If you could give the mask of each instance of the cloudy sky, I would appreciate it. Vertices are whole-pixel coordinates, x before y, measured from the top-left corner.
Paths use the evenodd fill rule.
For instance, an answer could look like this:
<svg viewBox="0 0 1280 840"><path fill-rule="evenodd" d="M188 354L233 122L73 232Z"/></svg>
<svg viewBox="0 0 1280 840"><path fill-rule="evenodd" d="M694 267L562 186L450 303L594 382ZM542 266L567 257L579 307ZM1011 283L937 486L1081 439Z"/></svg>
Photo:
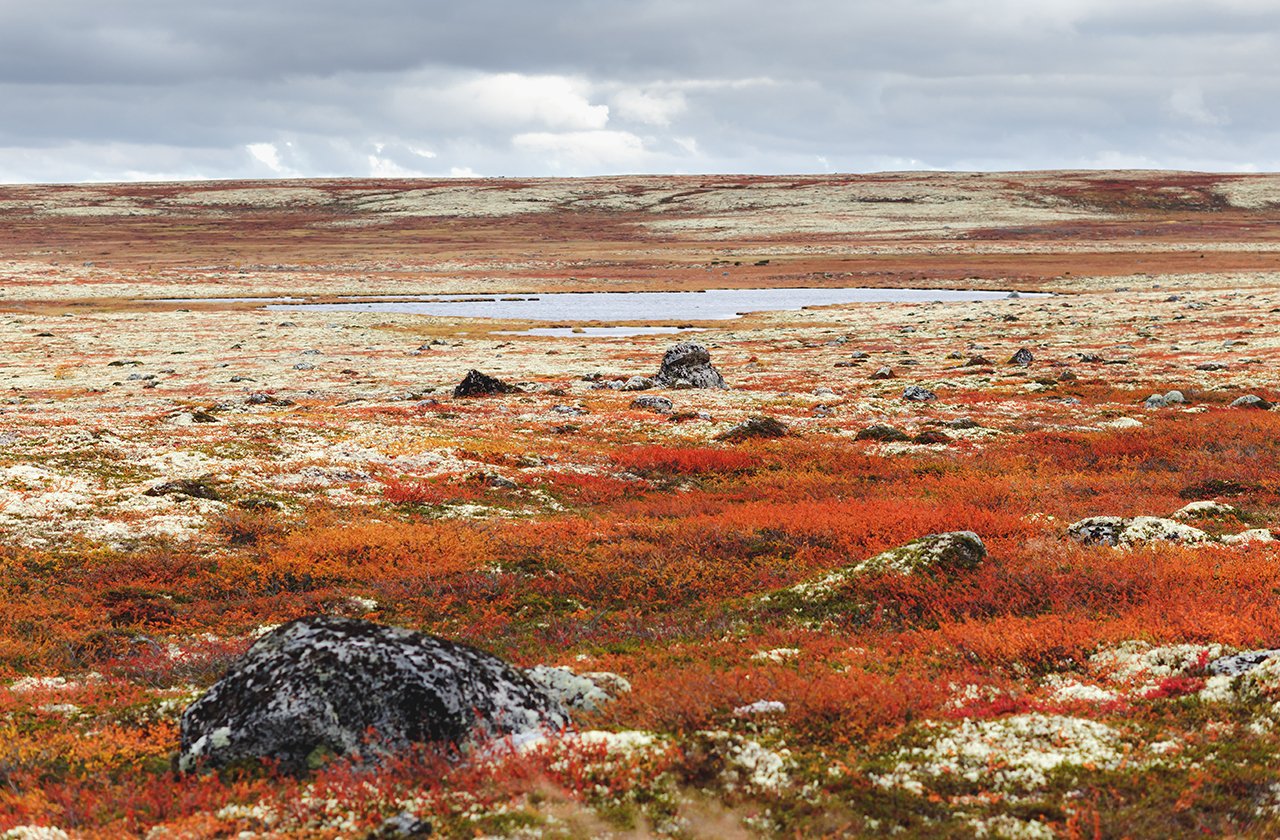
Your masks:
<svg viewBox="0 0 1280 840"><path fill-rule="evenodd" d="M666 172L820 173L910 169L1179 168L1231 171L1280 169L1280 3L1275 0L450 0L0 0L0 182L332 176L515 176Z"/></svg>

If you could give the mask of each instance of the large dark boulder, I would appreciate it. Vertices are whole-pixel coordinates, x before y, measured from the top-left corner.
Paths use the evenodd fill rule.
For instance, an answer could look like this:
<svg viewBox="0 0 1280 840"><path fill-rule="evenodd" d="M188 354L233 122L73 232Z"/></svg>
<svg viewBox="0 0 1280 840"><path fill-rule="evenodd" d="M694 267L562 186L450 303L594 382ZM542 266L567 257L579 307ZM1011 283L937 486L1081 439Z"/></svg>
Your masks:
<svg viewBox="0 0 1280 840"><path fill-rule="evenodd" d="M453 391L453 398L459 398L510 393L520 391L517 387L477 370L471 369Z"/></svg>
<svg viewBox="0 0 1280 840"><path fill-rule="evenodd" d="M288 623L258 640L218 683L186 710L181 721L180 771L214 768L242 760L271 759L287 772L304 773L315 756L358 754L362 761L375 762L380 756L419 744L462 746L473 740L566 727L570 721L560 702L509 663L475 648L415 631L345 618L311 617Z"/></svg>
<svg viewBox="0 0 1280 840"><path fill-rule="evenodd" d="M660 369L653 381L658 386L672 388L709 388L724 389L728 387L720 373L712 366L709 351L702 345L692 342L681 342L668 350L664 355Z"/></svg>

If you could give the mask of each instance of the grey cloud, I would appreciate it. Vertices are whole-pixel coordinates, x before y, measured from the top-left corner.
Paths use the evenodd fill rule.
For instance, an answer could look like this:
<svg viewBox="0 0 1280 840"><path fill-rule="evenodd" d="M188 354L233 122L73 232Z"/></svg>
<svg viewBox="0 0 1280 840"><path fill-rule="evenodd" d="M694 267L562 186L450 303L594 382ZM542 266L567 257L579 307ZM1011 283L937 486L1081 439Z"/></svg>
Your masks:
<svg viewBox="0 0 1280 840"><path fill-rule="evenodd" d="M0 9L0 180L63 180L118 177L419 174L582 174L617 171L812 171L908 166L998 168L1098 165L1111 161L1208 168L1280 168L1280 114L1269 106L1280 92L1280 8L1268 0L859 0L699 0L471 0L467 3L413 0L228 0L200 5L159 0L52 0ZM271 144L273 154L254 156L253 144Z"/></svg>

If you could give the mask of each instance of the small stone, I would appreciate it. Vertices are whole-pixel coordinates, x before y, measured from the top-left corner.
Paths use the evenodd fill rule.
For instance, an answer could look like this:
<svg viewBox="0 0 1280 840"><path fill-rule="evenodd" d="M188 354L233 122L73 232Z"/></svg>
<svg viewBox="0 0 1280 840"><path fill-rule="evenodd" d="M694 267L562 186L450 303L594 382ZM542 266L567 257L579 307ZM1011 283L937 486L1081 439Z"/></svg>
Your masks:
<svg viewBox="0 0 1280 840"><path fill-rule="evenodd" d="M1228 365L1220 362L1205 362L1207 363L1196 364L1195 369L1199 371L1205 371L1209 372L1216 371L1220 371L1228 369Z"/></svg>
<svg viewBox="0 0 1280 840"><path fill-rule="evenodd" d="M1030 350L1026 348L1021 348L1013 354L1009 361L1009 364L1019 366L1026 367L1032 364L1034 357Z"/></svg>
<svg viewBox="0 0 1280 840"><path fill-rule="evenodd" d="M948 443L952 440L950 436L940 430L934 429L928 429L920 432L911 439L913 443L922 445L943 444Z"/></svg>
<svg viewBox="0 0 1280 840"><path fill-rule="evenodd" d="M911 385L906 388L902 395L902 399L906 401L919 402L924 402L936 400L938 396L933 391L918 385Z"/></svg>
<svg viewBox="0 0 1280 840"><path fill-rule="evenodd" d="M651 378L636 375L631 377L625 381L621 388L622 391L641 391L653 388L655 383Z"/></svg>
<svg viewBox="0 0 1280 840"><path fill-rule="evenodd" d="M895 378L895 375L890 367L886 366L882 366L870 375L869 379L874 380L885 380Z"/></svg>
<svg viewBox="0 0 1280 840"><path fill-rule="evenodd" d="M981 355L975 355L966 362L965 367L988 367L993 366L993 362Z"/></svg>

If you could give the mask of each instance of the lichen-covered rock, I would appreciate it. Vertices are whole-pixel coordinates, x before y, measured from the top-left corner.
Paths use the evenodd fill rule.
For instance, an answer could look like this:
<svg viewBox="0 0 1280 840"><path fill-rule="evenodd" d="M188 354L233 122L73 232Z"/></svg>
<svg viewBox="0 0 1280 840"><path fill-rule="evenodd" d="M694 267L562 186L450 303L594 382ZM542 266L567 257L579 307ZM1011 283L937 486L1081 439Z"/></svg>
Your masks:
<svg viewBox="0 0 1280 840"><path fill-rule="evenodd" d="M310 757L321 754L358 755L365 761L418 744L464 745L476 738L497 737L566 727L570 720L560 703L518 669L475 648L414 631L345 618L313 617L289 623L260 638L220 681L187 709L182 718L179 768L183 772L251 759L274 759L285 772L305 772Z"/></svg>
<svg viewBox="0 0 1280 840"><path fill-rule="evenodd" d="M919 385L911 385L904 389L902 399L906 401L921 402L933 401L937 399L936 393L931 390Z"/></svg>
<svg viewBox="0 0 1280 840"><path fill-rule="evenodd" d="M976 568L988 554L985 545L976 533L969 531L959 531L927 535L854 564L836 570L821 579L796 585L783 592L806 598L819 598L829 595L860 576L874 574L923 574L943 576Z"/></svg>
<svg viewBox="0 0 1280 840"><path fill-rule="evenodd" d="M1238 512L1234 506L1212 500L1192 501L1172 514L1171 518L1179 520L1224 518L1229 517L1238 519Z"/></svg>
<svg viewBox="0 0 1280 840"><path fill-rule="evenodd" d="M727 389L728 387L720 373L712 366L709 351L702 345L692 342L681 342L668 350L665 354L659 370L653 381L656 385L669 388L704 388Z"/></svg>
<svg viewBox="0 0 1280 840"><path fill-rule="evenodd" d="M910 436L905 432L892 426L884 424L875 424L859 431L855 436L855 440L870 440L880 442L903 442L909 440Z"/></svg>
<svg viewBox="0 0 1280 840"><path fill-rule="evenodd" d="M1084 519L1071 524L1067 529L1068 536L1085 544L1102 544L1116 546L1130 546L1147 542L1162 541L1192 544L1206 542L1212 539L1206 532L1172 519L1147 516L1130 517L1098 516Z"/></svg>
<svg viewBox="0 0 1280 840"><path fill-rule="evenodd" d="M715 436L715 440L735 443L755 438L776 438L786 436L789 431L787 425L776 419L765 416L754 416Z"/></svg>
<svg viewBox="0 0 1280 840"><path fill-rule="evenodd" d="M1009 361L1010 365L1026 367L1031 365L1034 360L1033 355L1029 349L1025 348L1021 348L1013 354Z"/></svg>
<svg viewBox="0 0 1280 840"><path fill-rule="evenodd" d="M1254 394L1249 394L1238 398L1231 403L1229 407L1264 410L1269 410L1273 407L1272 403Z"/></svg>
<svg viewBox="0 0 1280 840"><path fill-rule="evenodd" d="M573 712L582 711L588 712L595 711L618 696L631 691L630 682L623 677L609 672L586 672L579 674L566 667L538 665L526 670L526 676L561 703L563 707Z"/></svg>
<svg viewBox="0 0 1280 840"><path fill-rule="evenodd" d="M662 396L654 395L643 395L633 399L630 404L630 408L646 410L658 413L669 414L674 411L674 405L671 399Z"/></svg>
<svg viewBox="0 0 1280 840"><path fill-rule="evenodd" d="M519 391L517 387L472 368L454 389L452 394L454 398L460 398L511 393Z"/></svg>

